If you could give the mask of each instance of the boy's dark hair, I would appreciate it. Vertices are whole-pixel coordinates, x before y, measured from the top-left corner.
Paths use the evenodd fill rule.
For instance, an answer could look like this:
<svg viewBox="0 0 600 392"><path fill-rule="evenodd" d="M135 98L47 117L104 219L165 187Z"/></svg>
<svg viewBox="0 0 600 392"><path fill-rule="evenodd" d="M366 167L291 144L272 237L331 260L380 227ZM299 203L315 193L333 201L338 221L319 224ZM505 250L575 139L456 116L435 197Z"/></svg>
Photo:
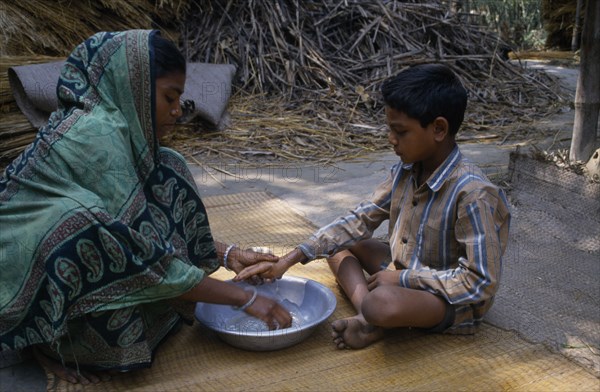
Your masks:
<svg viewBox="0 0 600 392"><path fill-rule="evenodd" d="M443 117L449 122L449 131L450 135L456 135L462 123L467 104L467 92L458 78L450 68L442 64L424 64L411 67L385 81L382 87L382 94L385 105L391 108L404 113L409 117L419 120L422 127L425 127L438 117Z"/></svg>
<svg viewBox="0 0 600 392"><path fill-rule="evenodd" d="M150 40L154 50L154 55L155 77L160 78L173 73L186 73L186 60L173 42L164 38L159 33L153 33Z"/></svg>

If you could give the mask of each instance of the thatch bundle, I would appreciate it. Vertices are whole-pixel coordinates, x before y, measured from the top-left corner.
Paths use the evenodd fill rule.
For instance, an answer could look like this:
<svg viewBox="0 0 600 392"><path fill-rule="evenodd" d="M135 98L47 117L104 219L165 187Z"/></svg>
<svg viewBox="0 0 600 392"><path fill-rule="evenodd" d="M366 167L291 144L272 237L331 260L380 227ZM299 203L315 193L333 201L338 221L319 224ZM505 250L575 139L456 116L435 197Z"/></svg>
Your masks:
<svg viewBox="0 0 600 392"><path fill-rule="evenodd" d="M158 25L171 39L177 39L177 25L172 23L181 17L188 7L188 0L120 0L76 1L0 0L0 55L41 55L66 56L84 39L99 31L118 31L137 28L151 28Z"/></svg>

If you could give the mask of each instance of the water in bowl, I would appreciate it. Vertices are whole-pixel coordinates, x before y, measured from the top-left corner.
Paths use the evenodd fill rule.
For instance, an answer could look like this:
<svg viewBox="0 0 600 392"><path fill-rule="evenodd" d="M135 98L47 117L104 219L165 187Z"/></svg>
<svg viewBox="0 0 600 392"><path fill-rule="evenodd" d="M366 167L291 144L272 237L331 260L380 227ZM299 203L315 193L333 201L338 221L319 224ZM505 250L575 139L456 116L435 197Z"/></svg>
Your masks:
<svg viewBox="0 0 600 392"><path fill-rule="evenodd" d="M227 322L226 328L228 331L245 333L250 332L262 332L269 331L267 324L261 320L249 315L245 313L241 313L241 314L230 319ZM294 303L286 299L279 301L281 305L289 311L292 318L292 324L290 328L299 328L305 320L299 307Z"/></svg>

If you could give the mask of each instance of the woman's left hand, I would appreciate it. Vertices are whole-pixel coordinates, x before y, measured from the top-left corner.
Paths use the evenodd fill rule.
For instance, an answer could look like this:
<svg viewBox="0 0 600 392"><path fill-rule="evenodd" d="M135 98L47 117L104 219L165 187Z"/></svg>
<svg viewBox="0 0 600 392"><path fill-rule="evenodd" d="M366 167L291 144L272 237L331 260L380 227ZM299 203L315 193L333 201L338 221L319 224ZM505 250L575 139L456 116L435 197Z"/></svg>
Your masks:
<svg viewBox="0 0 600 392"><path fill-rule="evenodd" d="M270 298L258 295L254 303L245 310L245 312L265 322L268 326L269 330L281 329L290 327L292 323L292 317L289 311L282 306L282 305Z"/></svg>
<svg viewBox="0 0 600 392"><path fill-rule="evenodd" d="M238 273L248 266L254 265L261 262L267 262L276 263L279 259L279 257L269 253L263 253L255 251L252 249L242 249L235 247L230 252L227 259L227 264L230 269L237 273Z"/></svg>

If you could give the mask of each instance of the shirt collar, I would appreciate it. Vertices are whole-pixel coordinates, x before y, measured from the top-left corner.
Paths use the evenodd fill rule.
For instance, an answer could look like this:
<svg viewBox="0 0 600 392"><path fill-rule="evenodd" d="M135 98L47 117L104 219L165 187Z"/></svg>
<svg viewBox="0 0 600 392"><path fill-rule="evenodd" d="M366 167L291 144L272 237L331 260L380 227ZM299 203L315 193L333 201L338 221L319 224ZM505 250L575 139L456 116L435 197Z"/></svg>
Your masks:
<svg viewBox="0 0 600 392"><path fill-rule="evenodd" d="M454 168L462 159L462 154L459 149L457 144L450 154L440 166L436 169L427 182L427 184L432 191L436 192L440 189L444 182L448 179ZM411 173L414 163L401 163L401 168Z"/></svg>
<svg viewBox="0 0 600 392"><path fill-rule="evenodd" d="M462 154L459 149L457 144L450 154L446 159L436 170L432 175L427 182L428 185L432 191L437 192L441 188L444 183L450 176L456 166L462 159Z"/></svg>

